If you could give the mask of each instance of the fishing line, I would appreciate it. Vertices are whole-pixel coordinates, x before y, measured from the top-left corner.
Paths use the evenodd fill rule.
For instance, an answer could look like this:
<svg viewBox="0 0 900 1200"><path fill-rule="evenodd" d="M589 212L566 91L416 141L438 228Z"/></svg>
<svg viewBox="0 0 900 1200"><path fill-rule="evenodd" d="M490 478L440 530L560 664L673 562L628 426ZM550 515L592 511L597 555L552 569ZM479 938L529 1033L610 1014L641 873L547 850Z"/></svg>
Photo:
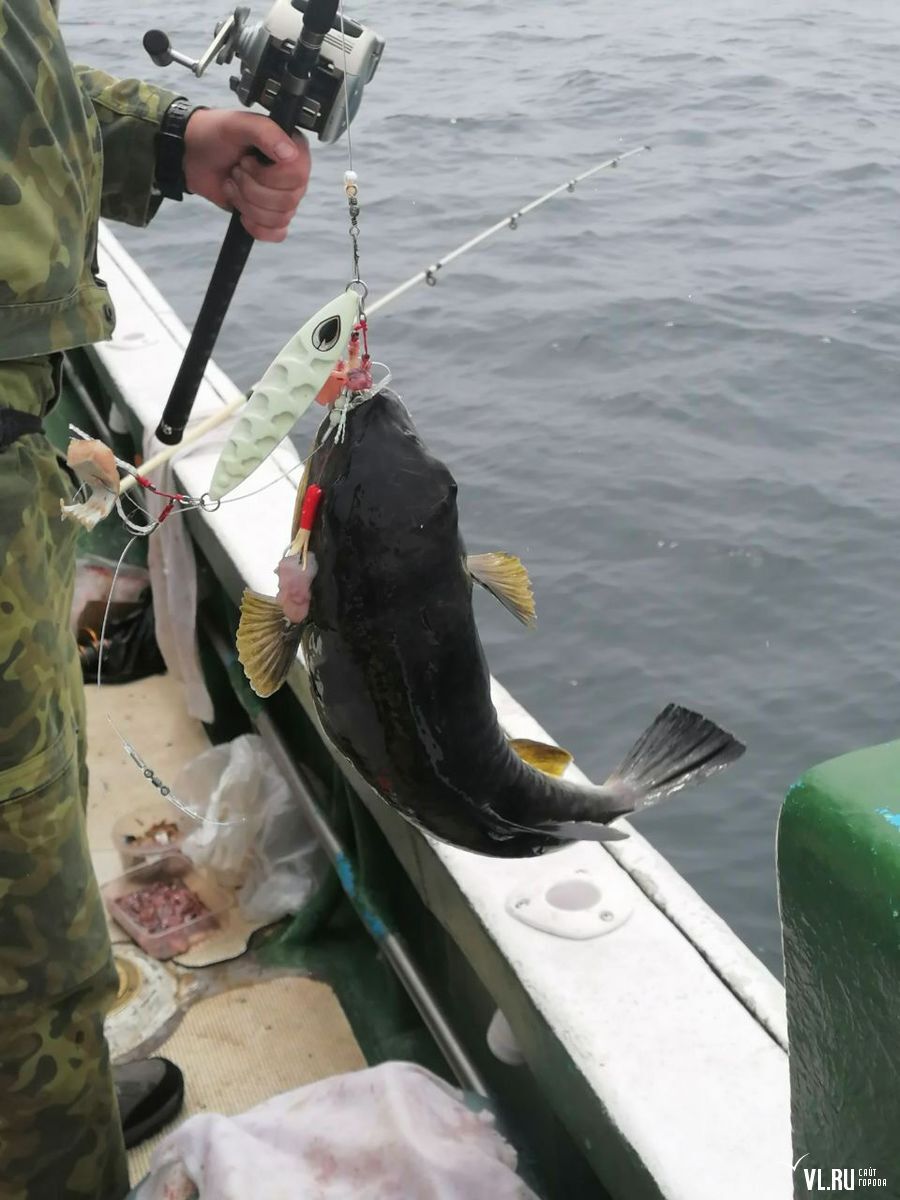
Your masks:
<svg viewBox="0 0 900 1200"><path fill-rule="evenodd" d="M300 468L305 466L313 452L311 451L307 458L301 460L286 470L279 473L276 478L263 485L248 492L242 493L237 496L223 498L218 503L222 505L238 502L260 494L291 476Z"/></svg>
<svg viewBox="0 0 900 1200"><path fill-rule="evenodd" d="M120 729L107 709L105 715L109 724L121 743L126 753L140 769L143 775L158 791L160 795L193 820L206 824L218 826L231 826L244 823L245 817L232 821L225 821L213 819L194 810L177 796L173 791L156 773ZM106 633L117 580L126 556L134 544L142 534L135 532L121 552L114 571L104 612L99 638L96 682L99 694L103 686L102 672Z"/></svg>
<svg viewBox="0 0 900 1200"><path fill-rule="evenodd" d="M132 496L120 493L116 498L116 510L125 527L132 535L122 551L116 564L105 605L99 638L96 682L99 694L103 686L103 664L107 630L117 582L127 554L139 538L148 537L158 531L164 521L173 515L182 515L193 510L215 511L220 504L237 502L259 494L288 477L306 464L314 449L309 456L278 474L276 478L250 492L221 501L210 501L208 496L194 497L181 493L168 493L156 486L134 466L114 455L116 465L139 485L146 488L167 502L158 518L154 518L149 511ZM246 816L235 820L217 820L198 812L185 803L155 771L116 723L107 708L105 716L127 755L138 767L143 775L158 791L160 795L193 820L216 826L230 826L245 823ZM148 521L140 526L124 511L123 500L128 500ZM92 440L90 434L70 423L69 430L82 440ZM86 490L87 484L82 484L75 496Z"/></svg>
<svg viewBox="0 0 900 1200"><path fill-rule="evenodd" d="M127 554L138 539L155 533L169 516L204 507L204 498L197 499L180 494L163 492L141 476L132 465L114 456L117 466L135 476L139 482L167 501L159 517L155 518L131 496L116 495L117 511L125 526L132 535L122 551L115 566L104 610L97 647L98 652L96 681L98 696L103 686L103 665L107 630L117 582ZM193 820L218 826L228 826L244 823L245 817L232 821L215 820L194 810L178 797L147 762L118 726L107 709L106 718L126 753L140 769L144 777L158 790L160 795ZM125 512L121 501L126 498L149 520L147 525L137 525ZM83 440L91 440L87 434L76 426L70 424L69 429ZM182 504L180 508L174 507L178 501Z"/></svg>
<svg viewBox="0 0 900 1200"><path fill-rule="evenodd" d="M361 287L361 321L365 324L365 299L369 291L360 279L359 260L359 226L358 177L354 168L351 131L351 118L349 100L348 78L349 74L343 10L343 0L340 0L339 9L341 44L344 67L343 78L343 94L348 155L348 168L344 176L344 188L350 214L350 226L349 231L352 247L353 275L354 283Z"/></svg>
<svg viewBox="0 0 900 1200"><path fill-rule="evenodd" d="M349 104L348 77L348 64L344 21L343 0L339 2L339 17L344 68L343 81L343 90L345 113L349 169L353 171L352 137L351 132L351 121Z"/></svg>
<svg viewBox="0 0 900 1200"><path fill-rule="evenodd" d="M217 511L220 506L241 501L260 494L291 476L300 468L305 466L313 451L306 458L281 471L267 483L248 492L213 501L206 492L198 497L182 493L167 493L158 488L134 465L114 456L117 466L127 472L128 480L139 486L145 487L153 493L170 501L177 501L183 506L175 511L186 512L198 509L210 513ZM119 501L127 500L152 523L153 527L133 527L117 502L117 511L128 529L136 536L149 536L158 528L162 518L156 519L121 486ZM72 423L68 428L82 439L91 440L91 436ZM386 386L391 377L390 372L383 364L372 364L384 367L386 374L378 387ZM82 484L75 495L75 499L86 490L87 484Z"/></svg>

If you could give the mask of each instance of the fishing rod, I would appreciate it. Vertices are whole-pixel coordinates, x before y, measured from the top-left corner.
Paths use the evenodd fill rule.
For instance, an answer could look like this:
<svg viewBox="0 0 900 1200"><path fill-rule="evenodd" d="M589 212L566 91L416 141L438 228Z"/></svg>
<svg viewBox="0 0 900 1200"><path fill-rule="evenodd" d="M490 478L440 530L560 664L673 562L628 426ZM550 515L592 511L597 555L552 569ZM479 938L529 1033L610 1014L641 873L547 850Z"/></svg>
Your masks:
<svg viewBox="0 0 900 1200"><path fill-rule="evenodd" d="M433 287L436 283L439 270L503 230L517 230L522 218L557 196L574 192L577 184L605 170L616 168L622 162L651 148L646 145L641 145L601 161L521 207L443 255L429 266L418 272L369 305L366 312L370 315L387 307L413 288L424 283ZM243 394L220 410L201 420L186 433L179 444L171 444L147 460L141 467L141 472L145 475L168 461L180 450L195 442L225 422L247 403L247 397ZM136 484L134 476L128 476L122 480L121 491L127 491Z"/></svg>
<svg viewBox="0 0 900 1200"><path fill-rule="evenodd" d="M274 122L289 135L296 129L314 131L323 142L335 142L358 110L364 88L374 74L384 49L384 40L355 21L338 16L339 0L276 0L264 20L251 25L248 7L240 6L217 26L213 41L198 61L173 49L165 32L151 29L144 37L144 47L157 66L179 63L199 78L214 59L223 65L238 57L242 74L231 78L231 86L244 106L260 103ZM201 308L156 433L157 439L172 446L181 442L202 378L255 239L243 227L240 212L233 213Z"/></svg>
<svg viewBox="0 0 900 1200"><path fill-rule="evenodd" d="M419 272L367 307L367 314L371 315L392 303L410 289L424 282L433 287L437 282L437 274L443 267L505 229L516 230L522 218L560 194L574 192L576 185L605 169L614 168L627 159L650 149L650 145L641 145L593 166L528 203L442 256L428 267Z"/></svg>

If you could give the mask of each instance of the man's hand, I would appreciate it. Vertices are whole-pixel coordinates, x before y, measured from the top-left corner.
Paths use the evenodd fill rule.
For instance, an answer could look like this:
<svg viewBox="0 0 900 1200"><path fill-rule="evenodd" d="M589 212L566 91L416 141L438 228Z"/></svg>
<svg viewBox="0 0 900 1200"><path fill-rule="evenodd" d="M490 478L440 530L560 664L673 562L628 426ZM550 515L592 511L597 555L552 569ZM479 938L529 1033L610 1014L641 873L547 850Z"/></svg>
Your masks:
<svg viewBox="0 0 900 1200"><path fill-rule="evenodd" d="M274 242L282 241L299 202L305 193L310 171L310 155L306 140L299 133L292 139L267 117L235 110L201 110L192 113L185 130L184 171L187 188L222 208L241 211L243 227L256 239ZM266 166L249 152L256 147L273 162Z"/></svg>

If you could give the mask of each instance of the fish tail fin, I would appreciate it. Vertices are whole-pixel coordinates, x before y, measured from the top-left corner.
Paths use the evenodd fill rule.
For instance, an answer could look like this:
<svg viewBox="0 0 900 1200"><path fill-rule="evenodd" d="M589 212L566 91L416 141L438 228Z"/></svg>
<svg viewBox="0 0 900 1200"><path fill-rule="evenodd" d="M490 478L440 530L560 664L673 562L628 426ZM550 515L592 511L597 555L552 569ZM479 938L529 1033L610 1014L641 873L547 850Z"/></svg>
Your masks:
<svg viewBox="0 0 900 1200"><path fill-rule="evenodd" d="M674 704L668 704L639 738L620 765L603 785L603 790L622 800L623 812L633 812L652 805L692 783L697 782L737 760L745 752L745 746L729 733L701 714Z"/></svg>
<svg viewBox="0 0 900 1200"><path fill-rule="evenodd" d="M245 588L240 609L241 614L236 639L238 656L253 691L262 698L270 696L282 686L296 657L301 635L301 626L288 621L277 601Z"/></svg>
<svg viewBox="0 0 900 1200"><path fill-rule="evenodd" d="M671 703L660 713L633 746L617 769L603 785L586 785L562 778L551 778L535 769L516 777L514 787L497 798L494 815L512 835L519 832L543 835L559 842L578 840L609 841L624 839L629 835L609 823L630 815L731 764L745 752L745 745L702 715ZM529 766L538 765L533 755L511 746Z"/></svg>

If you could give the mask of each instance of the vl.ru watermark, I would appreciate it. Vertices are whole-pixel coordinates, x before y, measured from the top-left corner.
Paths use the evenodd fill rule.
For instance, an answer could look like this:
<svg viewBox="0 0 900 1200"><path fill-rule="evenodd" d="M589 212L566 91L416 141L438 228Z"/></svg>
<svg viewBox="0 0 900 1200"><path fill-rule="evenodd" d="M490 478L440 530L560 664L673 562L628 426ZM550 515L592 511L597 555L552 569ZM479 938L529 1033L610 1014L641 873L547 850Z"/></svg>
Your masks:
<svg viewBox="0 0 900 1200"><path fill-rule="evenodd" d="M807 1191L812 1193L837 1192L851 1192L871 1188L886 1188L887 1180L876 1168L865 1167L863 1168L802 1168L802 1176ZM793 1166L794 1173L807 1155L803 1155Z"/></svg>

